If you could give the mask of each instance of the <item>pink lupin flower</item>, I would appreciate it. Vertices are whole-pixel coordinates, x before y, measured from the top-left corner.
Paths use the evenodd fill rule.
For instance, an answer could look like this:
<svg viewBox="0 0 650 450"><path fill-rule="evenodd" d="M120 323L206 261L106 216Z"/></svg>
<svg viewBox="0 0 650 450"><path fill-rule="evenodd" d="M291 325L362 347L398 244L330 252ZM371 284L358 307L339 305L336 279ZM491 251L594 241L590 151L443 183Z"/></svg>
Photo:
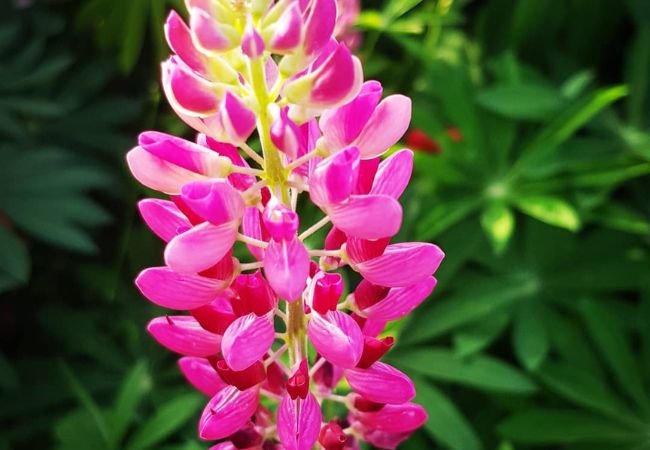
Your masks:
<svg viewBox="0 0 650 450"><path fill-rule="evenodd" d="M181 119L199 132L195 143L159 132L144 132L126 158L132 174L145 186L168 195L170 199L144 199L137 204L144 222L165 244L164 265L144 269L135 280L142 294L157 306L188 313L154 318L146 328L156 341L181 356L178 367L191 385L210 398L199 421L199 438L219 441L210 450L358 450L362 439L382 448L394 448L428 419L423 407L411 403L416 389L407 375L380 360L395 344L394 336L385 336L386 323L406 316L431 294L437 282L433 276L445 254L430 243L390 243L401 227L402 211L399 201L413 173L413 153L405 148L382 160L381 156L401 139L410 119L410 99L396 94L381 100L382 88L376 80L363 83L361 62L332 37L337 23L342 26L348 11L336 11L336 0L258 0L229 2L186 0L190 19L188 25L173 11L165 24L165 35L174 54L163 64L162 85L169 102ZM315 223L303 225L298 210L301 195L325 215ZM339 402L350 410L348 416L324 420L320 405L324 400ZM362 277L356 286L347 286L341 272L347 266ZM246 143L256 128L262 154ZM327 231L322 247L314 242L321 231Z"/></svg>

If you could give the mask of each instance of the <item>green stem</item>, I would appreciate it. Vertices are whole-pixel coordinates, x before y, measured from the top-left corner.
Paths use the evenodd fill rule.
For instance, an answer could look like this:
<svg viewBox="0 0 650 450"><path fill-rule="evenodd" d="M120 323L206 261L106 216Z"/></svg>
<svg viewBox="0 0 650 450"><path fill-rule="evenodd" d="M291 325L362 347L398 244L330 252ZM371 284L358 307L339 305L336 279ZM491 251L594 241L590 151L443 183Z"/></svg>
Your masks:
<svg viewBox="0 0 650 450"><path fill-rule="evenodd" d="M303 302L301 300L291 303L287 303L287 341L290 365L291 367L300 362L303 358L307 356L306 347L306 339L305 318Z"/></svg>

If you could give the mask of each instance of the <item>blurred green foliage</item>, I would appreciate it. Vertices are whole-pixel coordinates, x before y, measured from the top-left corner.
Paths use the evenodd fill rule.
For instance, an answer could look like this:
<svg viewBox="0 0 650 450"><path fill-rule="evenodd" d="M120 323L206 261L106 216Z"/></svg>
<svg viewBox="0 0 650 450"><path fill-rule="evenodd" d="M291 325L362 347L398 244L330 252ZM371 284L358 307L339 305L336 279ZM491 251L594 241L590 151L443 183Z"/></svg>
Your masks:
<svg viewBox="0 0 650 450"><path fill-rule="evenodd" d="M360 50L367 78L380 79L388 92L401 92L414 97L413 125L435 141L437 152L419 151L412 183L404 198L404 229L400 238L435 241L447 252L435 294L413 317L393 326L400 346L388 355L391 362L415 375L419 400L428 408L430 420L402 449L500 450L527 449L609 450L650 448L650 66L650 1L575 0L561 1L496 0L366 0L358 25L365 37ZM126 172L123 157L139 130L151 128L184 133L160 98L157 62L166 54L160 32L166 9L179 2L146 0L37 2L21 9L3 0L0 24L0 192L0 394L0 449L146 449L193 450L207 447L196 440L196 419L204 401L181 380L171 355L155 346L143 327L156 312L132 287L135 272L160 260L161 246L136 217L134 203L143 194Z"/></svg>

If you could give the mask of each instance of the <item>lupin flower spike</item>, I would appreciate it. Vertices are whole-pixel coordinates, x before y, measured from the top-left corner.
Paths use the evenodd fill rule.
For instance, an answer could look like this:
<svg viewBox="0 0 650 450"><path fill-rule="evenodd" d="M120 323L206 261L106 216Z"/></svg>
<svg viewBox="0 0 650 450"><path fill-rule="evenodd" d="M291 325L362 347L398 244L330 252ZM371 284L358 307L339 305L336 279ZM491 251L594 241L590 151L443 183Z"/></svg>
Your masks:
<svg viewBox="0 0 650 450"><path fill-rule="evenodd" d="M162 78L164 93L182 120L199 132L195 143L154 130L140 134L138 145L127 154L127 162L135 178L149 188L168 195L169 199L143 199L137 206L150 229L165 242L164 265L143 270L135 281L144 296L160 307L187 312L155 318L146 327L156 341L180 356L179 368L192 386L210 398L199 421L199 438L216 442L211 450L311 450L354 450L363 439L380 448L393 449L428 419L424 409L413 402L415 386L407 375L380 360L394 345L394 338L382 334L386 323L406 316L431 294L436 284L434 273L445 256L437 246L427 243L390 243L403 221L399 199L411 177L414 154L405 148L382 160L381 156L400 140L410 121L410 99L396 94L381 100L382 88L378 81L363 82L361 63L334 34L343 35L351 15L337 12L336 0L186 0L190 21L186 24L178 13L171 12L164 29L173 54L163 65ZM323 211L323 218L312 224L302 224L296 207L300 193ZM322 407L325 402L339 402L349 410L346 416L327 417ZM347 289L340 273L346 266L360 274L361 282ZM311 235L329 226L323 248L316 248ZM244 244L251 255L240 261L234 247ZM259 139L261 153L247 143L254 131Z"/></svg>

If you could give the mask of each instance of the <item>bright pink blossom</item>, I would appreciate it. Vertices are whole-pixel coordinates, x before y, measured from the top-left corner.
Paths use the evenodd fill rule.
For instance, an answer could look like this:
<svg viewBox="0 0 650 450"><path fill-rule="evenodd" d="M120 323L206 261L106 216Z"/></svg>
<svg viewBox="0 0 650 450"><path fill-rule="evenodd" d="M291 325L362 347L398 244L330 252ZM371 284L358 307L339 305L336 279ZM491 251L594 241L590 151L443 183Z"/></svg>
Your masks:
<svg viewBox="0 0 650 450"><path fill-rule="evenodd" d="M126 160L136 180L170 198L141 200L137 205L145 223L164 243L164 264L142 270L135 285L154 305L178 312L153 319L146 328L157 342L181 356L178 367L191 385L210 398L199 421L199 437L218 442L211 450L313 450L356 450L361 438L381 448L394 448L427 420L425 409L411 402L416 390L408 375L380 360L396 342L384 333L387 322L405 317L430 295L437 283L433 275L445 255L433 243L390 243L402 225L401 196L407 188L413 169L413 153L406 148L381 157L400 141L409 124L411 100L398 94L383 98L380 82L363 80L360 60L333 36L347 30L358 11L358 2L337 10L337 0L218 2L210 0L187 0L189 23L172 11L167 20L164 33L174 54L161 67L164 93L180 118L200 133L194 142L156 131L143 132ZM347 417L324 417L321 402L338 401L350 408ZM298 206L305 201L313 203L323 217L315 223L303 223ZM345 266L362 277L357 286L346 286ZM262 149L261 154L246 142L256 130ZM325 242L319 247L314 236L325 230Z"/></svg>

